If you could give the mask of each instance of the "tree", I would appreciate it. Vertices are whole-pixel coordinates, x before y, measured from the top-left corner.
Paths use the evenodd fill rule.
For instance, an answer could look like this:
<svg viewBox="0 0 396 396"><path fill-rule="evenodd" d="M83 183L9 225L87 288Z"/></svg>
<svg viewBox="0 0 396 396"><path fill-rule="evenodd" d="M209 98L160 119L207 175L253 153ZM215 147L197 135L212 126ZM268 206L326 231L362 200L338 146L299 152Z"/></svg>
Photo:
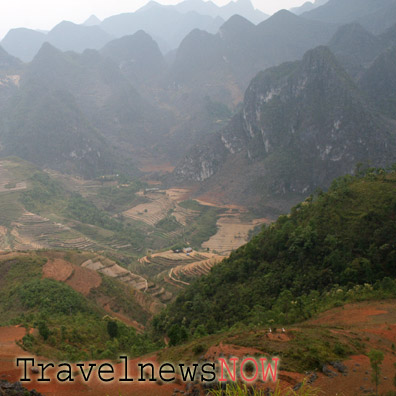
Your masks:
<svg viewBox="0 0 396 396"><path fill-rule="evenodd" d="M45 340L47 340L50 334L49 328L45 322L40 322L38 328L40 336Z"/></svg>
<svg viewBox="0 0 396 396"><path fill-rule="evenodd" d="M111 320L107 322L107 331L109 335L112 339L117 337L118 335L118 327L117 322Z"/></svg>
<svg viewBox="0 0 396 396"><path fill-rule="evenodd" d="M180 326L177 324L173 324L168 333L168 336L170 340L169 344L171 345L169 346L174 346L178 344L180 341Z"/></svg>
<svg viewBox="0 0 396 396"><path fill-rule="evenodd" d="M376 395L378 396L378 386L380 382L381 366L382 363L384 359L384 355L382 351L375 350L371 350L369 353L369 357L371 366L373 371L372 374L372 380L376 386Z"/></svg>
<svg viewBox="0 0 396 396"><path fill-rule="evenodd" d="M393 381L393 384L396 388L396 375L395 373ZM396 363L394 363L394 367L396 370Z"/></svg>

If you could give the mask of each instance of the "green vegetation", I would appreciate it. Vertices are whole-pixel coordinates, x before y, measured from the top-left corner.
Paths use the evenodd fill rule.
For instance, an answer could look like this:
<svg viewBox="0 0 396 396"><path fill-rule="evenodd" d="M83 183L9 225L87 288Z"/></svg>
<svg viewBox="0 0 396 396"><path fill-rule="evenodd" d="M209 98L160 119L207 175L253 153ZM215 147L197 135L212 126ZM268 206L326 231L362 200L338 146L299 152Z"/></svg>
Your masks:
<svg viewBox="0 0 396 396"><path fill-rule="evenodd" d="M144 183L137 181L133 182L129 182L126 184L118 184L114 186L105 186L99 189L97 194L94 198L98 203L100 207L107 211L117 213L115 212L120 212L145 201L143 197L137 197L135 194L146 186Z"/></svg>
<svg viewBox="0 0 396 396"><path fill-rule="evenodd" d="M187 327L191 337L198 325L203 325L208 333L224 330L239 322L261 325L276 324L282 325L304 320L318 312L349 301L392 297L396 296L395 269L394 265L396 254L393 237L396 231L395 219L396 215L396 173L372 169L356 177L348 176L336 180L327 193L320 192L294 208L289 216L281 216L277 222L266 228L249 243L236 251L229 258L213 268L210 274L199 279L177 298L153 323L158 334L168 333L175 324Z"/></svg>
<svg viewBox="0 0 396 396"><path fill-rule="evenodd" d="M101 298L110 301L115 300L117 304L111 304L112 309L125 313L127 318L132 310L138 320L147 320L148 316L135 301L133 291L126 286L104 276L102 284L98 289L94 289L87 298L77 292L67 285L50 279L42 279L42 268L45 263L44 252L39 254L19 255L0 259L0 271L2 275L0 279L0 325L22 325L28 330L21 342L22 347L32 353L61 360L76 361L94 359L115 359L121 354L125 353L133 357L156 349L160 346L154 343L145 335L137 334L136 330L109 316L98 302ZM32 328L38 329L38 334L28 332ZM124 312L124 307L128 307Z"/></svg>
<svg viewBox="0 0 396 396"><path fill-rule="evenodd" d="M244 384L227 384L226 390L219 389L219 390L214 389L209 391L208 395L213 396L264 396L268 394L267 392L258 390L253 387L248 387ZM315 389L305 384L297 391L290 390L282 391L279 386L275 390L272 394L274 396L315 396L319 394L318 390Z"/></svg>
<svg viewBox="0 0 396 396"><path fill-rule="evenodd" d="M89 312L89 307L87 307L86 300L78 293L66 285L50 279L32 279L32 280L22 284L13 290L13 294L18 298L24 308L28 311L36 311L43 315L71 315L79 313Z"/></svg>
<svg viewBox="0 0 396 396"><path fill-rule="evenodd" d="M202 205L193 199L179 203L184 208L199 212L201 214L196 219L185 227L184 234L184 241L194 248L200 248L201 244L206 241L217 232L217 223L218 215L222 213L223 210L218 208Z"/></svg>
<svg viewBox="0 0 396 396"><path fill-rule="evenodd" d="M164 218L164 219L161 220L156 224L156 228L160 228L162 230L166 232L171 232L175 231L180 228L180 224L179 224L174 216L170 215L169 215Z"/></svg>
<svg viewBox="0 0 396 396"><path fill-rule="evenodd" d="M114 231L122 231L124 227L122 223L112 218L105 212L99 209L92 203L83 198L81 195L75 194L68 200L68 205L65 210L65 214L78 221L89 224L94 225L106 229Z"/></svg>
<svg viewBox="0 0 396 396"><path fill-rule="evenodd" d="M376 387L376 395L378 396L378 386L380 382L381 369L381 365L384 359L384 355L382 351L375 350L371 350L369 354L370 363L372 370L372 380Z"/></svg>
<svg viewBox="0 0 396 396"><path fill-rule="evenodd" d="M64 206L69 194L65 190L61 184L45 173L36 171L28 180L30 188L22 194L22 198L21 200L26 209L32 212L36 212L36 213L61 210L63 206Z"/></svg>

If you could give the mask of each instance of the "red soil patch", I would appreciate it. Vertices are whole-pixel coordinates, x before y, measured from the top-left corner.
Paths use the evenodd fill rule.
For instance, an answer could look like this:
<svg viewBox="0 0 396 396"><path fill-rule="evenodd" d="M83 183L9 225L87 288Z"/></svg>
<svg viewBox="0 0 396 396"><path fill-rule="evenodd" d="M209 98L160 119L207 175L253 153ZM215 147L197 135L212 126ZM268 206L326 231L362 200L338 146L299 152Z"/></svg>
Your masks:
<svg viewBox="0 0 396 396"><path fill-rule="evenodd" d="M266 335L271 341L286 342L292 341L291 340L292 338L286 333L270 333Z"/></svg>
<svg viewBox="0 0 396 396"><path fill-rule="evenodd" d="M102 280L99 274L95 271L89 270L89 269L77 266L73 266L74 270L72 275L66 282L68 285L78 292L86 296L90 293L91 289L98 288L101 284Z"/></svg>
<svg viewBox="0 0 396 396"><path fill-rule="evenodd" d="M35 389L39 392L47 396L84 396L88 394L96 396L102 396L135 395L139 396L148 395L169 396L173 395L174 389L183 390L183 386L172 383L160 385L156 383L146 383L137 381L140 375L140 371L138 367L138 363L147 363L151 362L155 365L158 365L155 356L149 356L128 361L129 375L136 380L130 383L121 383L117 380L124 376L124 365L112 363L115 369L114 377L117 379L114 383L106 384L100 381L97 377L97 371L93 370L93 378L87 383L83 383L81 375L75 377L75 381L71 383L60 383L56 381L56 370L52 369L48 369L48 375L51 379L50 383L37 382L38 374L28 372L32 381L24 384L27 389ZM15 341L20 340L25 334L25 329L20 327L4 327L0 329L0 379L4 379L11 382L16 382L20 380L23 375L23 367L16 367L16 358L21 357L35 358L36 362L45 362L44 359L35 357L28 354L15 344ZM78 368L73 365L73 372L77 372ZM88 362L95 363L99 365L105 362Z"/></svg>
<svg viewBox="0 0 396 396"><path fill-rule="evenodd" d="M352 325L370 322L371 317L379 315L389 313L385 310L381 310L371 307L358 306L355 304L349 304L342 308L337 308L320 315L318 319L313 320L309 321L309 324L318 325L327 325L331 324L338 325Z"/></svg>
<svg viewBox="0 0 396 396"><path fill-rule="evenodd" d="M23 357L28 355L25 351L16 344L15 341L20 340L27 334L25 328L19 327L0 327L0 379L5 379L5 380L14 382L20 379L20 370L16 368L15 363L15 359L18 357Z"/></svg>
<svg viewBox="0 0 396 396"><path fill-rule="evenodd" d="M62 282L65 282L73 273L73 268L72 264L64 260L58 259L50 260L44 265L43 270L43 274L44 278L47 278Z"/></svg>
<svg viewBox="0 0 396 396"><path fill-rule="evenodd" d="M378 338L385 340L385 339L393 343L396 343L396 326L395 324L391 325L386 325L386 324L377 328L365 329L362 331L369 333L370 333L380 337ZM396 359L395 357L395 361L396 363Z"/></svg>
<svg viewBox="0 0 396 396"><path fill-rule="evenodd" d="M353 356L348 360L344 362L345 365L348 369L348 374L345 376L339 372L335 378L330 378L321 374L318 380L314 383L314 387L320 388L324 393L326 395L358 395L363 394L363 389L375 389L371 379L371 368L368 356L360 355L358 356ZM380 393L386 392L394 389L392 383L394 371L392 360L389 356L386 356L382 366L381 381L379 388ZM328 367L333 371L336 371L332 367Z"/></svg>
<svg viewBox="0 0 396 396"><path fill-rule="evenodd" d="M226 357L224 358L233 357L242 358L248 356L253 356L256 354L262 355L264 352L257 349L238 346L236 345L219 343L221 344L217 346L213 346L206 352L205 359L208 361L215 361L221 356Z"/></svg>
<svg viewBox="0 0 396 396"><path fill-rule="evenodd" d="M90 293L91 289L99 287L101 283L101 278L96 272L70 263L61 259L57 259L53 260L49 260L43 268L43 274L44 278L49 278L58 281L66 283L76 291L86 296Z"/></svg>

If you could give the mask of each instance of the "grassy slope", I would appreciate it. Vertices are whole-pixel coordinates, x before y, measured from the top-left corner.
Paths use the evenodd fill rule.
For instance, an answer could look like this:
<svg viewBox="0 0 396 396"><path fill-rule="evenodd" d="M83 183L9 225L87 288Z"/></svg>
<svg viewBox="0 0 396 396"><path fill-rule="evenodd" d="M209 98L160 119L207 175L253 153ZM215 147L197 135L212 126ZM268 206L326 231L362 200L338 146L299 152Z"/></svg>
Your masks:
<svg viewBox="0 0 396 396"><path fill-rule="evenodd" d="M108 301L116 300L116 307L132 320L141 320L144 324L150 316L136 303L132 290L115 280L103 276L102 284L86 297L78 293L67 285L53 280L42 278L42 268L48 258L57 257L62 254L39 252L38 253L12 254L0 256L0 268L2 275L0 282L0 325L20 324L28 328L40 328L44 322L50 331L47 339L36 332L25 337L22 344L26 349L36 354L58 359L83 360L94 358L115 358L120 351L135 355L145 352L153 347L145 336L138 335L134 329L127 326L117 320L119 332L119 340L112 340L107 332L107 321L112 320L97 301L104 298ZM70 252L65 254L73 262L85 261L86 257L80 258L78 253Z"/></svg>
<svg viewBox="0 0 396 396"><path fill-rule="evenodd" d="M204 325L206 331L211 332L226 328L240 322L272 323L287 324L311 316L325 299L321 292L339 288L345 293L356 285L367 283L374 284L376 290L382 290L382 280L387 277L396 277L394 264L396 253L393 237L395 233L396 203L395 189L396 185L396 173L372 172L363 177L346 177L336 180L327 194L321 193L294 208L289 216L283 216L273 225L265 229L249 243L231 255L229 259L214 267L209 275L200 279L178 297L176 301L155 323L157 330L169 332L173 326L186 326L192 334L199 325ZM391 280L390 289L395 287ZM385 280L384 289L388 287Z"/></svg>

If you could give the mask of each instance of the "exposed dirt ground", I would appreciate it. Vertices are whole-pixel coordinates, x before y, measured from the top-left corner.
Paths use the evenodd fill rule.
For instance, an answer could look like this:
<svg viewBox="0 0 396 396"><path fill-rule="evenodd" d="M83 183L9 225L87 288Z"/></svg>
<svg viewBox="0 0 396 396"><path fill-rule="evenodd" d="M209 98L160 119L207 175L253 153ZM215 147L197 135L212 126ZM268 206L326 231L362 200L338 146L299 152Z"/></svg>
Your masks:
<svg viewBox="0 0 396 396"><path fill-rule="evenodd" d="M322 314L318 317L303 324L311 328L315 326L325 327L337 334L352 334L364 340L368 350L373 348L382 350L385 354L385 359L382 365L381 382L379 389L380 393L393 390L393 378L396 372L394 365L396 358L391 346L396 341L396 300L377 302L366 302L347 305ZM49 384L38 383L34 381L28 385L29 389L36 388L45 395L70 396L77 396L89 394L101 396L138 395L147 395L172 396L175 389L183 390L181 386L173 383L160 386L154 383L146 384L135 382L128 384L115 383L111 385L104 385L97 380L93 380L87 384L81 384L78 379L71 385L61 385L55 381ZM313 383L313 387L321 389L320 395L333 396L338 395L351 396L368 394L373 388L370 365L368 357L363 355L349 357L344 363L348 370L346 376L334 369L336 376L332 378L318 372L318 379ZM13 327L0 328L0 377L12 381L17 381L21 375L21 370L16 368L14 364L15 358L26 354L14 343L25 335L25 329ZM267 356L266 351L222 343L212 347L207 352L205 358L210 361L215 361L221 356L225 357L234 356L239 357L259 355ZM306 375L302 373L296 373L281 371L279 380L282 387L294 386L303 380ZM156 361L156 356L138 358L130 361L130 372L133 377L138 377L137 363L141 362ZM117 375L122 376L122 365L118 364L116 369ZM285 338L278 341L286 344L289 339ZM304 331L303 327L294 329Z"/></svg>
<svg viewBox="0 0 396 396"><path fill-rule="evenodd" d="M53 279L62 282L64 282L80 293L86 296L90 293L91 290L100 286L101 282L101 278L96 271L93 271L70 263L64 260L58 259L53 260L49 260L43 268L43 277Z"/></svg>

